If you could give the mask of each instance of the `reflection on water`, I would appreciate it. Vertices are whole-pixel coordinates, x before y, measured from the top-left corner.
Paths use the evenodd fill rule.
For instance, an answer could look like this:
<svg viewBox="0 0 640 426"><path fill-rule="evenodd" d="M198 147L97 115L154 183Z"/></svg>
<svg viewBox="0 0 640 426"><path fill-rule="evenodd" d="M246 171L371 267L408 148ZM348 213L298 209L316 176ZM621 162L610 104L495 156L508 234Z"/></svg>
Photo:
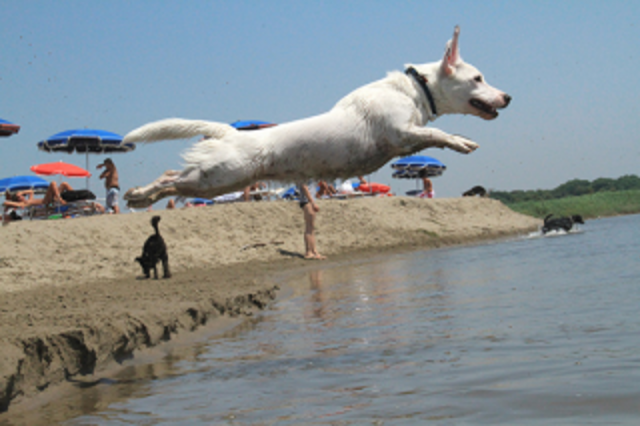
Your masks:
<svg viewBox="0 0 640 426"><path fill-rule="evenodd" d="M262 314L227 333L167 355L161 362L131 366L109 381L99 382L61 402L79 407L84 415L67 416L66 425L159 424L424 424L637 424L640 419L640 319L636 313L640 295L640 216L590 221L578 233L546 238L530 238L494 244L386 256L357 263L323 265L290 279L291 295ZM41 418L57 413L52 403L41 411Z"/></svg>

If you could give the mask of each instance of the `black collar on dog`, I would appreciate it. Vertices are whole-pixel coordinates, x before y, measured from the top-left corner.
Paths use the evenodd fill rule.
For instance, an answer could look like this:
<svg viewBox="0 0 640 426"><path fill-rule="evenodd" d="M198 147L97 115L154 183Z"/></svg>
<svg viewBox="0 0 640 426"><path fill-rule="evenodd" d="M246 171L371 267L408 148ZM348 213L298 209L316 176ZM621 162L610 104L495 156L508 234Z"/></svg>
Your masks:
<svg viewBox="0 0 640 426"><path fill-rule="evenodd" d="M435 106L435 102L431 93L427 85L427 79L422 75L417 72L414 67L410 67L405 70L405 74L412 76L416 80L423 90L428 99L431 110L434 115L437 115L436 107Z"/></svg>

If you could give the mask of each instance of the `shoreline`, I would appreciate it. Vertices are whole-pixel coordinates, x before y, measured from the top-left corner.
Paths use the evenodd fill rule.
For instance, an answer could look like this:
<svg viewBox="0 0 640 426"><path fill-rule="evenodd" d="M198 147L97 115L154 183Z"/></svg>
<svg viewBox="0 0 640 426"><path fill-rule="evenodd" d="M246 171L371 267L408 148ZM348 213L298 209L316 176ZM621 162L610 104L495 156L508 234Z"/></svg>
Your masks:
<svg viewBox="0 0 640 426"><path fill-rule="evenodd" d="M271 280L281 272L313 267L318 261L303 261L303 217L297 203L277 202L242 203L115 216L99 216L72 220L19 222L0 228L0 235L4 243L0 248L0 318L3 324L0 336L0 413L6 412L14 401L26 400L47 388L75 377L92 374L133 356L138 351L170 340L180 332L191 332L222 317L248 316L274 302L279 288ZM400 197L318 201L317 238L320 251L335 261L394 251L409 251L495 240L536 230L541 222L537 219L514 212L496 200L469 197L463 198L423 200ZM140 254L143 242L152 231L149 221L154 214L161 215L160 230L167 242L173 278L166 280L139 280L140 266L132 260Z"/></svg>

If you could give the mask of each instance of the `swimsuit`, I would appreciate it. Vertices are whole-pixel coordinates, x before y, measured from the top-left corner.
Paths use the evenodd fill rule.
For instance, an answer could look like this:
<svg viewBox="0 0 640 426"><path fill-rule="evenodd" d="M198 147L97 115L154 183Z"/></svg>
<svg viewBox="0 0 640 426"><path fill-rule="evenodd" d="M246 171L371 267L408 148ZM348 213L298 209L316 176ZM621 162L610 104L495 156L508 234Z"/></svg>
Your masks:
<svg viewBox="0 0 640 426"><path fill-rule="evenodd" d="M306 196L302 189L303 184L298 184L297 188L299 195L299 202L300 208L304 208L304 206L308 204L310 201Z"/></svg>
<svg viewBox="0 0 640 426"><path fill-rule="evenodd" d="M114 207L118 205L118 203L119 187L115 186L112 187L111 187L107 190L106 205L107 209L114 209Z"/></svg>

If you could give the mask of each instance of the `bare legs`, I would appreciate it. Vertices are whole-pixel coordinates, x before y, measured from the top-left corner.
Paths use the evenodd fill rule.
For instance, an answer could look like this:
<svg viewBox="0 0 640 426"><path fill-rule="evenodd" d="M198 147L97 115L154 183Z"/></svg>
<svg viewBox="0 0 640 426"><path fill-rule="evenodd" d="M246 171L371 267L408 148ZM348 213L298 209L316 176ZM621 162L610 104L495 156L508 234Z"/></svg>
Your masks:
<svg viewBox="0 0 640 426"><path fill-rule="evenodd" d="M55 182L51 182L48 187L44 197L41 199L33 197L33 192L28 190L29 194L20 201L5 201L4 206L7 208L23 208L34 205L51 204L55 202L63 205L67 203L61 198L60 193L68 190L72 190L72 188L67 182L62 182L59 188Z"/></svg>
<svg viewBox="0 0 640 426"><path fill-rule="evenodd" d="M314 209L315 205L314 203L307 203L303 208L305 224L305 231L304 235L305 247L305 253L304 258L307 259L324 260L326 257L318 253L316 243L314 231L315 223L316 210Z"/></svg>
<svg viewBox="0 0 640 426"><path fill-rule="evenodd" d="M61 192L69 191L74 189L66 182L62 182L59 188L57 185L55 181L51 182L43 199L41 204L51 204L56 202L62 205L67 204L60 196Z"/></svg>

